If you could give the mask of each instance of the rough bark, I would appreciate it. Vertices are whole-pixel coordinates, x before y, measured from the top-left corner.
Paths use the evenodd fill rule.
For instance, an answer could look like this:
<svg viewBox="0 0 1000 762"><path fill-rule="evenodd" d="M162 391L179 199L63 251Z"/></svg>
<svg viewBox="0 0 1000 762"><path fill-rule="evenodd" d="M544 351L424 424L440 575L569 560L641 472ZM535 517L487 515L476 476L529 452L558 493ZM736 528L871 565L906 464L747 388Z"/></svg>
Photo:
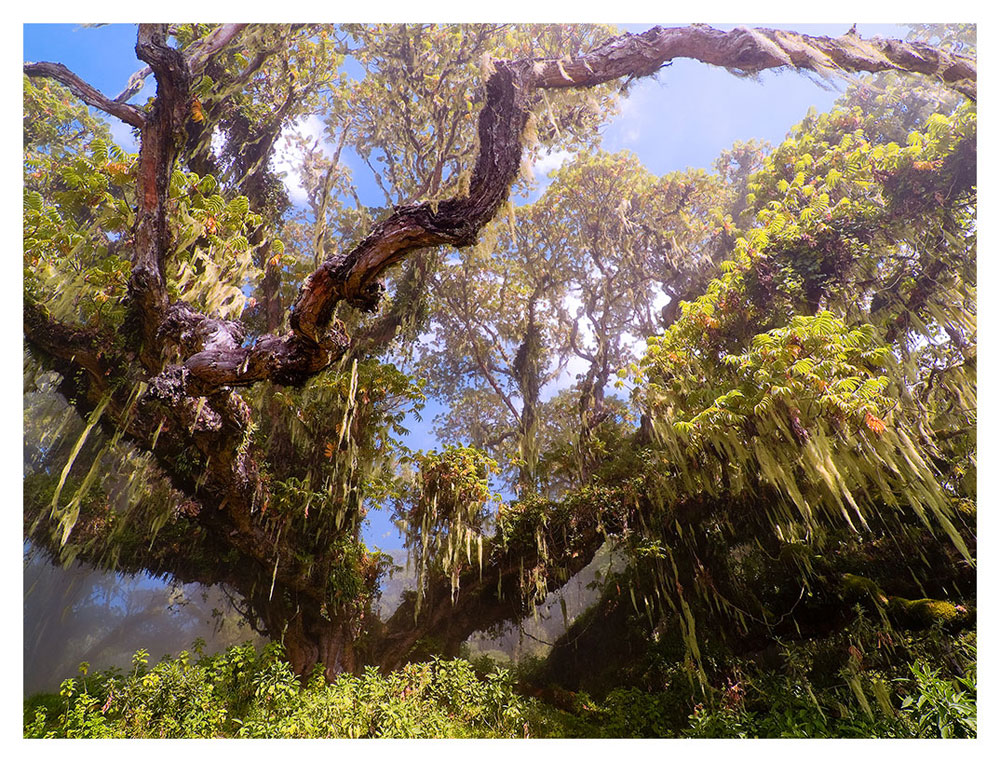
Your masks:
<svg viewBox="0 0 1000 762"><path fill-rule="evenodd" d="M867 40L851 32L836 38L810 36L782 30L737 28L726 33L703 24L684 27L654 28L637 35L624 35L608 41L582 56L531 63L533 86L547 88L591 86L622 77L636 78L652 74L676 58L687 58L749 74L773 68L788 67L827 75L837 73L895 71L916 73L937 78L968 97L975 99L977 71L975 62L965 57L951 54L925 43L888 40L877 37Z"/></svg>
<svg viewBox="0 0 1000 762"><path fill-rule="evenodd" d="M31 77L42 77L54 79L67 87L70 91L84 102L135 127L142 128L145 123L145 117L139 109L116 100L111 100L84 81L62 64L48 62L32 63L24 63L23 73Z"/></svg>

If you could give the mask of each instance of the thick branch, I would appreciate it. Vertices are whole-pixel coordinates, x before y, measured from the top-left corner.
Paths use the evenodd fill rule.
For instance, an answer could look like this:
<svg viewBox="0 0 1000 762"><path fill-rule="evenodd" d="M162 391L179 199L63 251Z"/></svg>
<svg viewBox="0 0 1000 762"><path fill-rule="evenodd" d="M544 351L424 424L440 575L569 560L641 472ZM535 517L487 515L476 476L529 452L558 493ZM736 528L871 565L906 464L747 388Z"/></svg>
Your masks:
<svg viewBox="0 0 1000 762"><path fill-rule="evenodd" d="M887 40L876 37L866 41L852 32L837 38L809 36L781 30L737 28L726 33L702 24L687 27L653 28L639 35L627 34L610 40L582 56L521 63L530 73L532 86L541 88L588 87L626 76L635 78L652 74L675 58L687 58L748 73L757 73L767 69L785 67L809 70L825 75L837 72L869 72L890 71L913 72L935 77L974 100L976 96L977 71L975 61L949 53L924 43Z"/></svg>
<svg viewBox="0 0 1000 762"><path fill-rule="evenodd" d="M64 85L75 95L86 103L135 127L142 128L145 124L145 118L142 112L133 106L117 100L111 100L84 81L62 64L46 62L25 63L23 69L25 74L31 77L45 77L54 79Z"/></svg>
<svg viewBox="0 0 1000 762"><path fill-rule="evenodd" d="M488 80L486 102L479 119L480 152L473 174L469 195L463 198L452 198L435 205L428 203L398 207L392 215L374 228L361 244L344 257L328 259L308 278L293 309L291 321L295 333L317 343L337 303L343 300L361 309L373 311L377 306L382 289L376 278L415 249L446 244L462 247L475 243L479 230L495 216L520 168L521 151L520 138L527 116L526 93L509 67L502 67Z"/></svg>
<svg viewBox="0 0 1000 762"><path fill-rule="evenodd" d="M190 70L196 74L200 74L212 56L227 45L247 24L231 24L218 27L203 39L190 48L188 53ZM147 77L153 73L153 69L148 66L131 75L125 88L114 100L115 103L124 103L141 90ZM264 56L259 53L255 61L262 61Z"/></svg>
<svg viewBox="0 0 1000 762"><path fill-rule="evenodd" d="M128 375L130 368L127 358L114 355L112 338L91 329L69 327L52 318L44 308L26 298L24 308L24 338L44 364L60 373L64 379L60 389L83 412L107 399L101 423L110 431L119 431L143 450L151 453L175 487L205 507L194 507L188 519L201 525L219 547L236 549L241 557L231 564L244 569L245 578L253 572L308 595L321 599L324 583L317 570L305 567L288 554L279 556L279 540L272 535L262 514L268 497L256 463L257 453L246 440L251 421L249 407L236 395L225 391L203 399L185 395L180 385L164 375L151 380L142 392ZM159 543L153 549L180 580L186 578L185 570L193 569L187 545ZM205 577L204 569L198 566L197 573ZM281 539L294 544L294 537Z"/></svg>
<svg viewBox="0 0 1000 762"><path fill-rule="evenodd" d="M387 671L401 666L418 640L431 633L442 642L445 653L453 652L474 633L511 620L520 620L529 612L531 603L525 585L528 578L536 572L549 580L551 590L558 589L586 566L609 536L622 530L625 517L619 506L609 509L590 506L575 513L572 519L558 520L554 511L549 522L540 530L544 535L545 556L540 553L534 527L529 518L520 529L506 530L514 536L505 545L497 539L481 574L477 568L470 568L462 574L459 595L453 600L450 578L437 573L428 582L419 613L415 615L415 598L406 598L385 624L375 641L372 661Z"/></svg>
<svg viewBox="0 0 1000 762"><path fill-rule="evenodd" d="M32 345L59 361L61 365L60 370L66 367L84 370L96 379L105 379L109 369L103 358L105 349L109 344L107 338L90 329L67 326L53 319L44 308L31 300L25 299L23 307L23 326L25 339Z"/></svg>
<svg viewBox="0 0 1000 762"><path fill-rule="evenodd" d="M292 332L282 336L266 335L247 347L235 324L223 325L184 308L179 318L190 335L213 336L212 341L203 341L197 353L166 372L193 394L205 395L224 386L246 386L268 378L279 383L298 383L342 357L349 345L346 335L329 325L334 308L341 299L358 308L373 312L383 292L377 277L414 250L444 244L466 246L475 243L479 230L496 215L521 167L521 134L528 115L524 93L509 68L500 68L487 83L487 101L479 118L480 151L467 197L448 199L435 206L429 203L400 207L378 226L348 255L328 258L306 281L291 315ZM196 328L199 321L213 324L207 328Z"/></svg>
<svg viewBox="0 0 1000 762"><path fill-rule="evenodd" d="M156 338L165 311L169 303L165 272L166 260L172 243L167 216L169 184L179 146L177 135L181 133L189 113L191 75L182 53L166 44L166 26L142 24L139 28L136 55L150 65L157 82L157 96L148 119L142 130L139 157L139 190L132 273L129 285L130 307L142 335L142 362L149 370L159 370L161 361Z"/></svg>

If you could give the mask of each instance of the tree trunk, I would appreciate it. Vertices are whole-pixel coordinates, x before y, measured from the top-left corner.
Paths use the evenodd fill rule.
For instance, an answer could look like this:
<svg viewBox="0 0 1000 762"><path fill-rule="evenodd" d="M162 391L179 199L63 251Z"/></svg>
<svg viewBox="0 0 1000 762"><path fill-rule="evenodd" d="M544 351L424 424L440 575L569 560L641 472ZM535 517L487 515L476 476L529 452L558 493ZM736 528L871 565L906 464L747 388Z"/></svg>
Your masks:
<svg viewBox="0 0 1000 762"><path fill-rule="evenodd" d="M276 589L265 594L259 592L247 597L252 616L256 617L268 637L284 646L286 658L294 673L307 680L318 663L322 664L323 674L328 682L345 672L352 672L356 669L355 642L360 630L356 616L349 613L324 612L316 603L284 590Z"/></svg>
<svg viewBox="0 0 1000 762"><path fill-rule="evenodd" d="M294 672L305 679L317 664L323 664L323 673L328 683L344 672L354 672L356 665L354 646L353 627L349 622L331 621L323 617L300 612L287 622L282 636L273 638L283 643L288 661Z"/></svg>

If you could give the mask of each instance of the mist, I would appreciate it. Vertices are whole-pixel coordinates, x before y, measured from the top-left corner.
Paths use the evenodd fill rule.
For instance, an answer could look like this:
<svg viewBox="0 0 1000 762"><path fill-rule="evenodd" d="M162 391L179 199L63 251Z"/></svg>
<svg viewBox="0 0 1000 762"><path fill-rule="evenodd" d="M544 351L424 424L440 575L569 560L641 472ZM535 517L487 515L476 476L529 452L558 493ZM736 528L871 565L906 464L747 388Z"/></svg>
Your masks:
<svg viewBox="0 0 1000 762"><path fill-rule="evenodd" d="M23 690L25 697L39 692L58 691L61 680L78 675L80 662L88 662L90 673L114 667L130 670L134 652L145 648L152 661L192 648L198 638L204 641L203 653L210 654L247 640L259 645L265 641L246 624L219 587L174 584L145 575L128 576L95 570L77 563L65 568L50 562L44 555L27 548L24 558L24 611Z"/></svg>

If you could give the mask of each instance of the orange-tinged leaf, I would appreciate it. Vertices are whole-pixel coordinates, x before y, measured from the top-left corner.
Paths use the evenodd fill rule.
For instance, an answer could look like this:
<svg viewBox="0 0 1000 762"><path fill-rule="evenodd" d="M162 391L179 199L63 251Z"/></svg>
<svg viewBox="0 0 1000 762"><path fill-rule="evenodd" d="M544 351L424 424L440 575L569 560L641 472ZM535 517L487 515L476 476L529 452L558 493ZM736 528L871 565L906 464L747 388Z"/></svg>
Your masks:
<svg viewBox="0 0 1000 762"><path fill-rule="evenodd" d="M865 424L872 432L878 435L882 434L886 427L885 422L873 415L869 411L865 411Z"/></svg>

